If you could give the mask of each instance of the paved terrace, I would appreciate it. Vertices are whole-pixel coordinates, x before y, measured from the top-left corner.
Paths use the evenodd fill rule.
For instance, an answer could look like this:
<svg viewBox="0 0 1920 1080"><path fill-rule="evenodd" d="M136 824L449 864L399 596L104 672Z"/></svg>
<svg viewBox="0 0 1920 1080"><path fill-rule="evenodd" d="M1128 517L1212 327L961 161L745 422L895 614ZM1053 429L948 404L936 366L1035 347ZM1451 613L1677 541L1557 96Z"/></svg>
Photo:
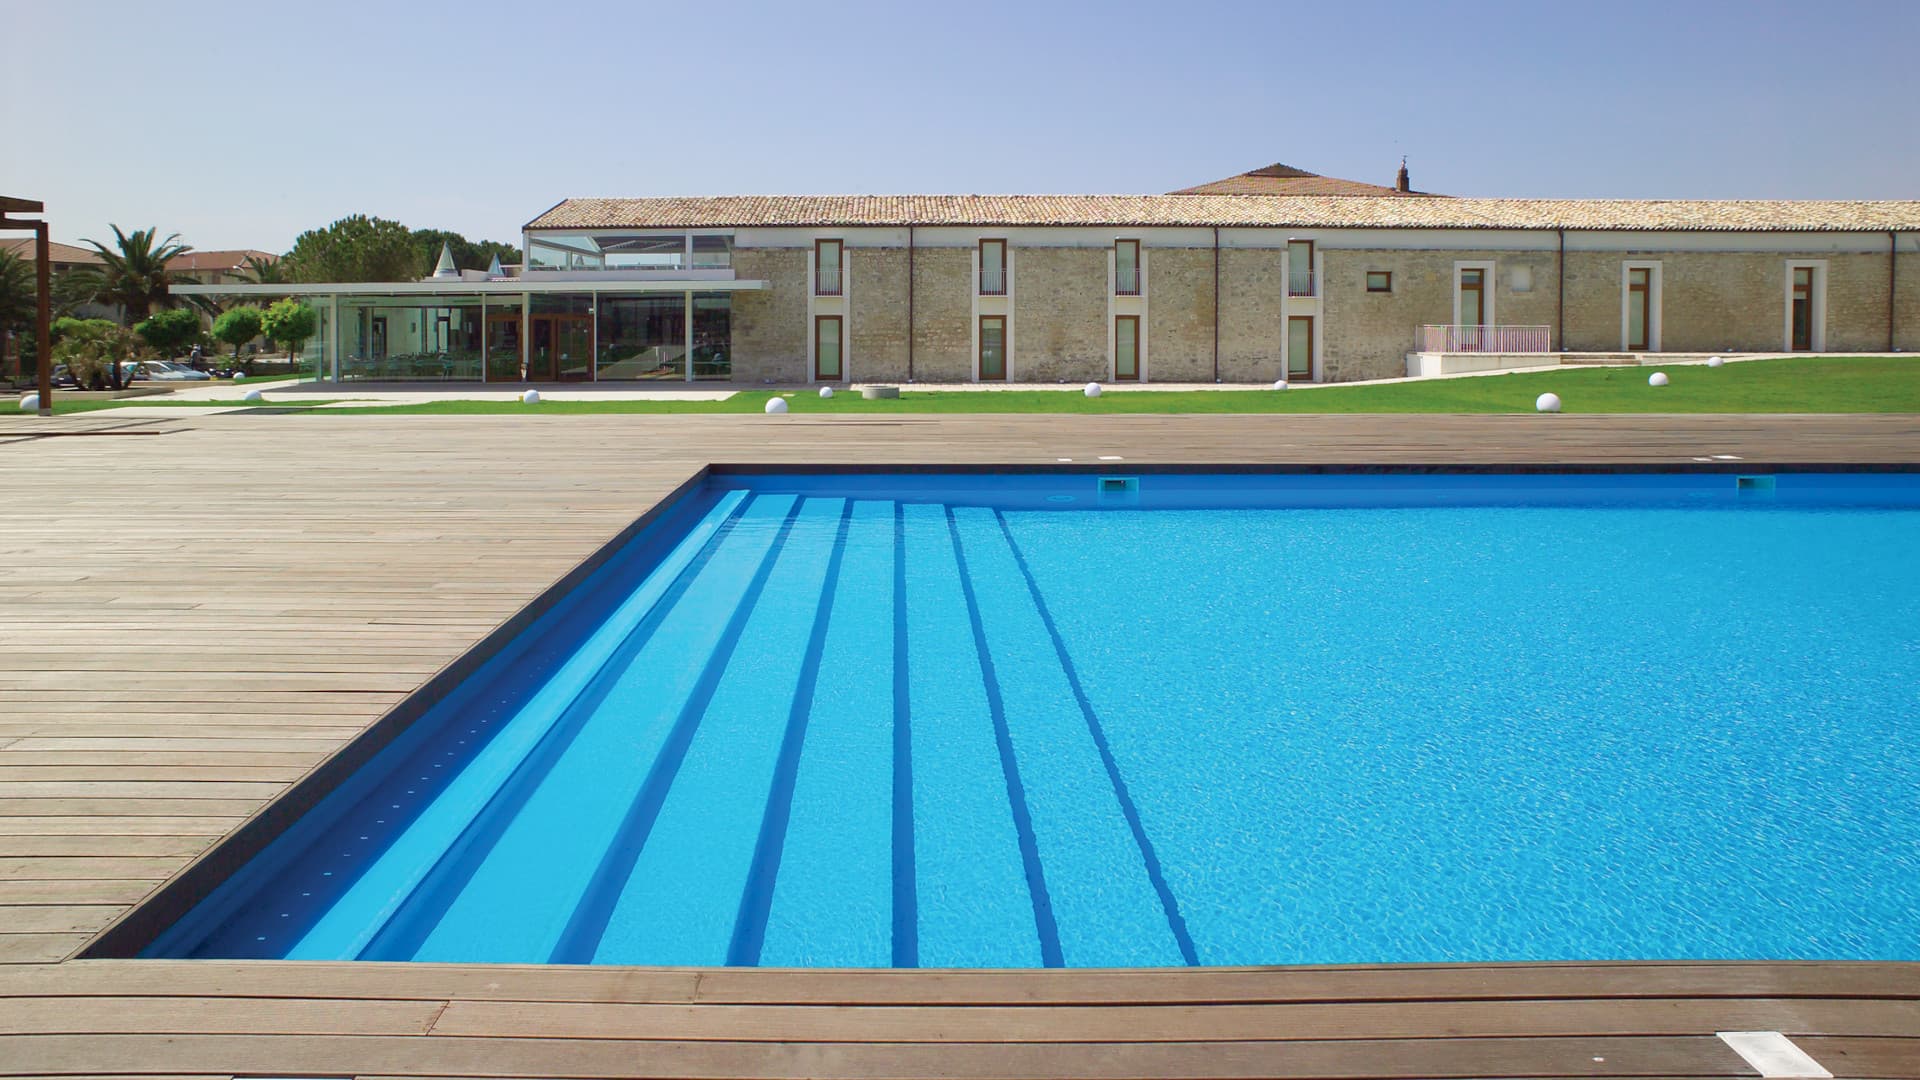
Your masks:
<svg viewBox="0 0 1920 1080"><path fill-rule="evenodd" d="M594 416L300 417L248 414L127 418L104 412L51 419L0 417L0 559L0 991L0 1075L123 1076L1102 1076L1756 1076L1715 1031L1779 1030L1837 1075L1920 1076L1920 964L1542 964L1397 967L939 973L69 960L85 944L707 462L912 463L1076 461L1338 463L1674 463L1727 454L1744 462L1920 462L1920 420L1910 416L1710 417Z"/></svg>

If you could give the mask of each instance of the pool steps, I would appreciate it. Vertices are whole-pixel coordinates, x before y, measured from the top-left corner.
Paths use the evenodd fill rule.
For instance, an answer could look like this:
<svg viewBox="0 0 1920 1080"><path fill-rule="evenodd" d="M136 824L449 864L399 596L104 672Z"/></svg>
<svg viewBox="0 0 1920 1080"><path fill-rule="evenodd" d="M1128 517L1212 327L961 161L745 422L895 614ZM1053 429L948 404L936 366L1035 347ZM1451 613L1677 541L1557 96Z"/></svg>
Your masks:
<svg viewBox="0 0 1920 1080"><path fill-rule="evenodd" d="M937 504L732 492L436 792L280 956L330 958L803 966L851 956L873 966L1108 966L1199 962L1141 822L1040 592L999 511ZM236 934L214 932L202 954L235 956ZM1050 857L1098 872L1047 876Z"/></svg>

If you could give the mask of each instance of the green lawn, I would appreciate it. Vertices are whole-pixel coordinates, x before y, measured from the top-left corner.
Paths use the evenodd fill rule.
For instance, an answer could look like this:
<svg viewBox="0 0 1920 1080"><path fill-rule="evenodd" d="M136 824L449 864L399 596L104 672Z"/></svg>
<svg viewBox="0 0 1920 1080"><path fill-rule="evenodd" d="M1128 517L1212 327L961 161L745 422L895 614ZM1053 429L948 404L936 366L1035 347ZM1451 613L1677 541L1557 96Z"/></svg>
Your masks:
<svg viewBox="0 0 1920 1080"><path fill-rule="evenodd" d="M795 414L856 413L1467 413L1530 412L1539 393L1555 392L1568 413L1795 413L1920 412L1920 356L1816 357L1734 363L1715 369L1693 365L1664 368L1672 383L1656 389L1646 383L1654 368L1593 368L1376 385L1187 392L1121 391L1090 400L1076 390L904 391L896 401L868 401L845 391L826 401L810 392L784 392ZM746 390L724 401L548 401L529 406L515 401L455 401L405 406L325 409L324 414L438 415L551 413L572 414L758 413L772 393ZM55 396L58 412L159 404L193 407L191 403L149 400L64 404ZM317 402L269 400L271 407L305 407ZM240 405L237 399L205 405Z"/></svg>

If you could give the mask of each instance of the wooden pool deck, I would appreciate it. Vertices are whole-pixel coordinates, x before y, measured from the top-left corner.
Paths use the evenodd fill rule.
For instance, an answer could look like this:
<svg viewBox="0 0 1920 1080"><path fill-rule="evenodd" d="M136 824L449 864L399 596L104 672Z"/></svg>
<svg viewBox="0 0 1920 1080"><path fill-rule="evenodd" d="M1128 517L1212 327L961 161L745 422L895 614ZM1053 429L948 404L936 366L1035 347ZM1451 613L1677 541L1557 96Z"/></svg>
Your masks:
<svg viewBox="0 0 1920 1080"><path fill-rule="evenodd" d="M68 959L114 922L708 462L846 464L1233 463L1659 465L1727 455L1744 465L1920 462L1920 417L1373 416L440 417L174 416L0 417L0 1009L0 1076L857 1077L1342 1077L1757 1076L1716 1031L1778 1030L1838 1076L1920 1077L1920 963L1540 964L1153 971L859 972Z"/></svg>

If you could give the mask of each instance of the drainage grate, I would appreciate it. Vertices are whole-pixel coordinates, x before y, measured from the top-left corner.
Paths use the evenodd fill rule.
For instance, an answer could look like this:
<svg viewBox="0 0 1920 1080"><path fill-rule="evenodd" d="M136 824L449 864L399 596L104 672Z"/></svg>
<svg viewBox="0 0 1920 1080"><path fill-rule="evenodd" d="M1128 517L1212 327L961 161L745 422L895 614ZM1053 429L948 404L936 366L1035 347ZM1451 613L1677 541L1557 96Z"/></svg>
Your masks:
<svg viewBox="0 0 1920 1080"><path fill-rule="evenodd" d="M1743 475L1737 477L1736 488L1740 494L1771 494L1775 491L1776 477L1769 475Z"/></svg>

